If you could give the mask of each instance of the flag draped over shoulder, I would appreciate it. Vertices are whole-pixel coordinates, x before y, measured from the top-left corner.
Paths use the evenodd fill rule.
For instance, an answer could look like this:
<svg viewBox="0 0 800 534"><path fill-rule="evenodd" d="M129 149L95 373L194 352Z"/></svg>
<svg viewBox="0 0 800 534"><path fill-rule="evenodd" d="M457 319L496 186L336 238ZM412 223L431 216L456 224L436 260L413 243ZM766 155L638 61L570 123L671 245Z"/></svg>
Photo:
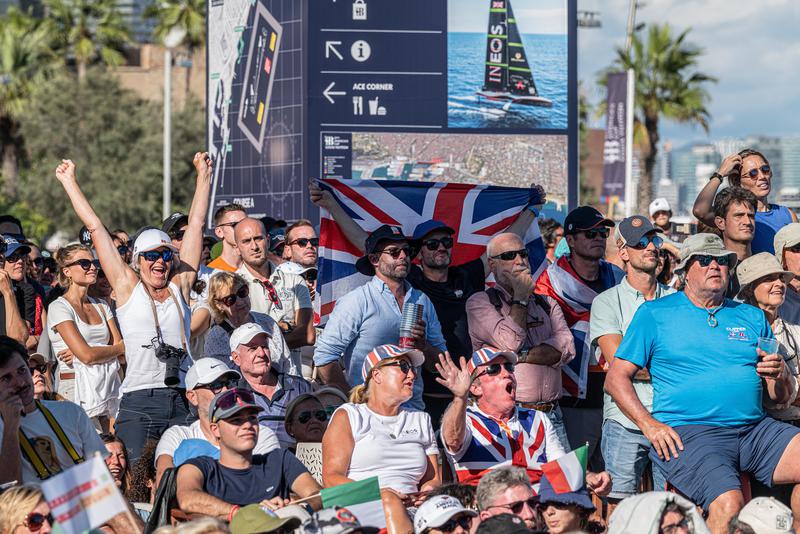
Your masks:
<svg viewBox="0 0 800 534"><path fill-rule="evenodd" d="M506 187L438 182L425 182L327 179L320 182L320 187L331 192L342 207L364 231L371 232L383 224L400 225L407 236L412 235L417 225L428 220L440 220L455 229L452 265L456 266L481 257L490 238L505 230L529 204L538 204L542 200L536 190ZM321 210L318 298L315 302L321 323L325 323L338 298L367 281L368 277L358 273L355 268L355 261L363 255L359 246L350 243L326 210ZM534 279L546 267L545 252L537 224L532 224L524 240L529 251L531 268Z"/></svg>

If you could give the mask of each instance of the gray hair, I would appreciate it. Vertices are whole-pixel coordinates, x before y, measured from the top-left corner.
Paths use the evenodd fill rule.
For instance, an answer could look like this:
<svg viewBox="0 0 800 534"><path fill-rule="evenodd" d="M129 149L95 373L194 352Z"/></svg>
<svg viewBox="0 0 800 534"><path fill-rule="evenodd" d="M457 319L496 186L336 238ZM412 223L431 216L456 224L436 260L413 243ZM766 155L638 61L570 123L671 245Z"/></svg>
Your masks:
<svg viewBox="0 0 800 534"><path fill-rule="evenodd" d="M530 480L525 470L519 467L507 466L503 466L492 470L487 474L481 478L476 491L476 502L479 510L484 511L491 507L498 495L510 488L521 486L531 488Z"/></svg>
<svg viewBox="0 0 800 534"><path fill-rule="evenodd" d="M495 249L499 241L512 237L517 240L524 245L523 239L516 234L509 232L505 232L496 235L490 239L487 244L486 251L488 258L495 255Z"/></svg>
<svg viewBox="0 0 800 534"><path fill-rule="evenodd" d="M737 516L731 519L729 524L728 529L729 534L756 534L752 527L746 523L739 520Z"/></svg>

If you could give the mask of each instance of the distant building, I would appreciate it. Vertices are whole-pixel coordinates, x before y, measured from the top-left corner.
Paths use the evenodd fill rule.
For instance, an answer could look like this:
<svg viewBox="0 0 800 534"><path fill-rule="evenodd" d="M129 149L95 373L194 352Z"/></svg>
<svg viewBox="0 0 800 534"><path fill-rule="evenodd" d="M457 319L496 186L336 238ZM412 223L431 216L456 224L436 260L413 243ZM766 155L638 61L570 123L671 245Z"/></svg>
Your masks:
<svg viewBox="0 0 800 534"><path fill-rule="evenodd" d="M672 150L671 156L673 180L679 192L679 200L678 207L675 211L681 214L690 214L695 200L700 190L705 184L710 176L717 168L721 160L719 153L714 145L707 143L694 143Z"/></svg>
<svg viewBox="0 0 800 534"><path fill-rule="evenodd" d="M133 40L138 43L153 43L153 38L152 34L156 23L155 20L144 18L144 11L149 5L153 3L153 0L117 0L117 6L124 20L130 29Z"/></svg>
<svg viewBox="0 0 800 534"><path fill-rule="evenodd" d="M41 16L42 12L42 4L40 0L0 0L0 14L5 14L10 7L15 7L25 12L30 11L37 16Z"/></svg>
<svg viewBox="0 0 800 534"><path fill-rule="evenodd" d="M782 178L781 182L783 188L800 188L800 136L782 137L780 141L781 153L781 168Z"/></svg>

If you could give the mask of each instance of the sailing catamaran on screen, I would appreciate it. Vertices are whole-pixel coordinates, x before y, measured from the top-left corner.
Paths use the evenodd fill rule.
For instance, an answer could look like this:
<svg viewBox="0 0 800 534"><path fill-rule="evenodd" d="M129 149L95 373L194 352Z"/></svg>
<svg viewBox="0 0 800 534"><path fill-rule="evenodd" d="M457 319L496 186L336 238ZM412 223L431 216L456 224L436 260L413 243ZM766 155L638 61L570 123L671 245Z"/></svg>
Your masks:
<svg viewBox="0 0 800 534"><path fill-rule="evenodd" d="M490 0L484 84L481 90L477 91L477 95L491 101L504 102L503 109L507 111L513 103L529 106L552 107L552 100L539 96L513 12L510 0Z"/></svg>

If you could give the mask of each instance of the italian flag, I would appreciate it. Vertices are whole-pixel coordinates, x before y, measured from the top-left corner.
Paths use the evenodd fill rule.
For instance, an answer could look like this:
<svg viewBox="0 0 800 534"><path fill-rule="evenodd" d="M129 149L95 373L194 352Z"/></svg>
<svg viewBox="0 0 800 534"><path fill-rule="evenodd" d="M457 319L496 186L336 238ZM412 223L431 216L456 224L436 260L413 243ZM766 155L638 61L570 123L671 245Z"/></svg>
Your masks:
<svg viewBox="0 0 800 534"><path fill-rule="evenodd" d="M541 466L543 473L551 484L555 492L559 494L577 491L585 485L585 479L587 467L588 455L588 446L585 445L553 461L546 463Z"/></svg>
<svg viewBox="0 0 800 534"><path fill-rule="evenodd" d="M377 476L333 487L322 489L320 492L323 508L328 508L336 506L346 507L358 520L362 526L368 526L382 528L386 528L386 523L380 491L379 480Z"/></svg>

